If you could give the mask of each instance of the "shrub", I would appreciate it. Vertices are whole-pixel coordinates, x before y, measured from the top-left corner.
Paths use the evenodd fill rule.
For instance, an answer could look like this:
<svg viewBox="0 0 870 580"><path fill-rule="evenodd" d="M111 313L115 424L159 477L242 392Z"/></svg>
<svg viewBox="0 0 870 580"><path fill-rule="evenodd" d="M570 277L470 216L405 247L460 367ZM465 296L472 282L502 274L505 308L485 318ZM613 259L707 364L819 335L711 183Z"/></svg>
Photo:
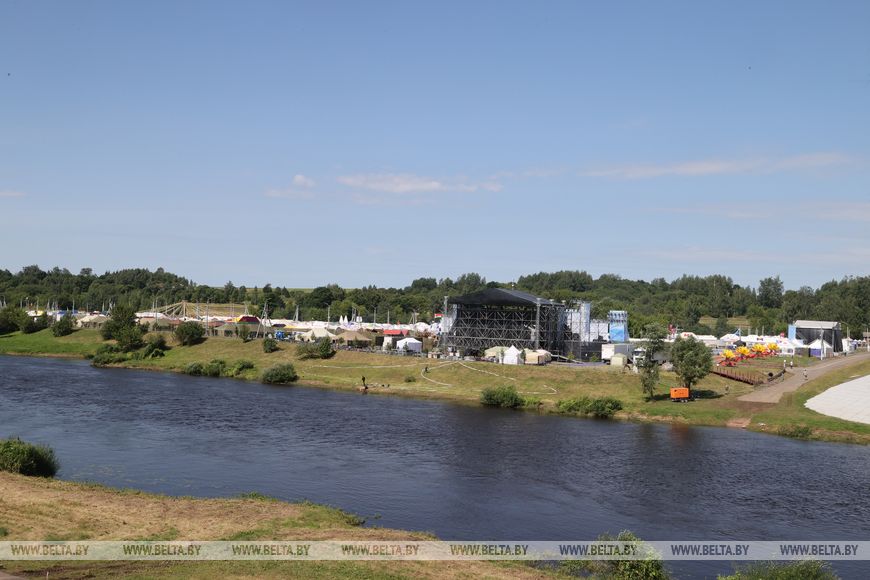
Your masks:
<svg viewBox="0 0 870 580"><path fill-rule="evenodd" d="M297 346L297 357L303 360L308 359L327 359L332 357L335 353L329 338L324 338L312 343L303 343Z"/></svg>
<svg viewBox="0 0 870 580"><path fill-rule="evenodd" d="M225 371L226 367L226 362L221 359L213 359L203 367L203 375L211 377L219 377L223 375Z"/></svg>
<svg viewBox="0 0 870 580"><path fill-rule="evenodd" d="M299 378L292 364L286 363L274 366L267 369L264 372L261 379L263 383L270 384L286 384L294 382Z"/></svg>
<svg viewBox="0 0 870 580"><path fill-rule="evenodd" d="M718 580L839 580L837 576L826 562L811 560L806 561L786 562L769 562L753 563L737 569L735 574L727 576L718 575Z"/></svg>
<svg viewBox="0 0 870 580"><path fill-rule="evenodd" d="M523 407L532 408L540 408L543 404L543 400L539 397L523 397Z"/></svg>
<svg viewBox="0 0 870 580"><path fill-rule="evenodd" d="M274 338L265 337L263 341L262 348L263 346L263 352L268 354L279 350L278 343Z"/></svg>
<svg viewBox="0 0 870 580"><path fill-rule="evenodd" d="M114 348L101 349L92 357L92 366L107 366L107 365L119 363L127 361L129 358L129 354L120 351L117 347L112 347Z"/></svg>
<svg viewBox="0 0 870 580"><path fill-rule="evenodd" d="M59 469L59 463L52 449L46 446L27 443L17 439L0 440L0 471L6 471L30 476L53 477Z"/></svg>
<svg viewBox="0 0 870 580"><path fill-rule="evenodd" d="M203 364L199 362L192 362L183 367L182 372L189 375L194 376L203 376L205 373L205 368Z"/></svg>
<svg viewBox="0 0 870 580"><path fill-rule="evenodd" d="M46 314L44 314L34 319L34 318L28 316L21 327L21 331L26 334L34 333L48 328L50 324L50 320Z"/></svg>
<svg viewBox="0 0 870 580"><path fill-rule="evenodd" d="M253 361L243 359L238 361L231 367L226 370L226 376L235 377L241 374L243 371L255 368Z"/></svg>
<svg viewBox="0 0 870 580"><path fill-rule="evenodd" d="M51 326L51 332L56 337L60 337L69 335L73 332L75 327L73 318L68 312Z"/></svg>
<svg viewBox="0 0 870 580"><path fill-rule="evenodd" d="M812 436L813 430L809 426L803 425L783 425L778 428L777 433L782 436L790 437L800 439L808 439Z"/></svg>
<svg viewBox="0 0 870 580"><path fill-rule="evenodd" d="M487 388L482 391L480 399L482 404L488 406L495 406L505 408L516 408L523 405L523 398L518 393L514 387L510 386L500 386L502 387Z"/></svg>
<svg viewBox="0 0 870 580"><path fill-rule="evenodd" d="M608 534L599 535L597 540L604 542L616 542L635 543L640 554L646 555L646 559L630 560L564 560L558 565L561 571L573 576L604 578L615 580L668 580L670 576L665 568L660 556L650 549L648 545L630 531L622 531L615 538Z"/></svg>
<svg viewBox="0 0 870 580"><path fill-rule="evenodd" d="M168 348L165 337L159 333L148 337L146 341L145 347L142 353L142 358L158 358L164 356L165 352Z"/></svg>
<svg viewBox="0 0 870 580"><path fill-rule="evenodd" d="M416 377L412 375L408 375L404 378L404 382L408 383L412 383L417 381Z"/></svg>
<svg viewBox="0 0 870 580"><path fill-rule="evenodd" d="M0 311L0 334L4 334L20 330L24 323L27 316L24 310L12 305L8 305L1 310Z"/></svg>
<svg viewBox="0 0 870 580"><path fill-rule="evenodd" d="M569 414L574 414L591 415L601 418L611 418L615 413L623 408L621 401L611 397L590 398L582 396L577 398L558 401L556 405L559 412Z"/></svg>
<svg viewBox="0 0 870 580"><path fill-rule="evenodd" d="M144 330L139 325L125 326L117 329L112 333L117 342L118 347L125 352L136 350L143 346L142 338L144 334Z"/></svg>
<svg viewBox="0 0 870 580"><path fill-rule="evenodd" d="M187 321L180 324L176 329L174 334L179 343L183 346L190 346L201 342L205 333L203 326L197 322L193 321Z"/></svg>

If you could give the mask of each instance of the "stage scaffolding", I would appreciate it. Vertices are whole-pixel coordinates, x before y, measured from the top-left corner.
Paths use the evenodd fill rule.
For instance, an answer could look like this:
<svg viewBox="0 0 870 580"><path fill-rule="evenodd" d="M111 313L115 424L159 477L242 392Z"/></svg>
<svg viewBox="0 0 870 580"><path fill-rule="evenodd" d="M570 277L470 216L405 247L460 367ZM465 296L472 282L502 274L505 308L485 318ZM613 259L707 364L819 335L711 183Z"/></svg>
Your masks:
<svg viewBox="0 0 870 580"><path fill-rule="evenodd" d="M514 346L518 348L543 349L559 355L563 349L566 321L566 308L564 304L540 298L520 291L496 288L492 288L463 296L446 299L444 328L442 330L447 348L462 355L473 354L482 354L486 349L497 346Z"/></svg>

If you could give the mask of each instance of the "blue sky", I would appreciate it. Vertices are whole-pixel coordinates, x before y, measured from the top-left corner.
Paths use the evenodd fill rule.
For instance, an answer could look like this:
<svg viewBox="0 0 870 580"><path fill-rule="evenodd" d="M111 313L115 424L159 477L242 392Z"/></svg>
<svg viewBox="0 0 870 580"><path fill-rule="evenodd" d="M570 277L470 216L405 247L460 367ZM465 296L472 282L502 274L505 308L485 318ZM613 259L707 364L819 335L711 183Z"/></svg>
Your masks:
<svg viewBox="0 0 870 580"><path fill-rule="evenodd" d="M346 286L403 285L420 276L446 277L472 270L499 282L542 270L576 269L640 278L723 273L746 285L778 273L789 289L870 272L870 2L864 2L238 2L9 2L0 6L0 267L16 270L27 264L103 270L160 266L203 283L308 287L333 282Z"/></svg>

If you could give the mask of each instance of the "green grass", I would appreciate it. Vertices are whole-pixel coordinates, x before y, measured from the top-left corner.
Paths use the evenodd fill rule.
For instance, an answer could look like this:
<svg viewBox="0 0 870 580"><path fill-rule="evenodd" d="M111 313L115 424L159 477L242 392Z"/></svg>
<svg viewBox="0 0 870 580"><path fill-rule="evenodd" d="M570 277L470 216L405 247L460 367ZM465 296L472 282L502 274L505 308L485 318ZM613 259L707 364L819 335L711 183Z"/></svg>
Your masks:
<svg viewBox="0 0 870 580"><path fill-rule="evenodd" d="M98 330L90 329L80 329L67 336L61 337L54 337L49 328L29 335L18 332L0 336L0 354L18 354L41 355L68 356L80 357L93 354L102 343Z"/></svg>

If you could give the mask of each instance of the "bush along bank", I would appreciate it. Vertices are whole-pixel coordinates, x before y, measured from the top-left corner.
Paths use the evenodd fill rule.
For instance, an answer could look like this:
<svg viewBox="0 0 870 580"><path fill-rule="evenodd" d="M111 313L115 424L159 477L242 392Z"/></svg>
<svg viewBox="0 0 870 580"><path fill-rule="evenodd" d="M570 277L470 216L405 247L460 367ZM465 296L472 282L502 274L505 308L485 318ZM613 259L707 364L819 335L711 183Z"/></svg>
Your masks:
<svg viewBox="0 0 870 580"><path fill-rule="evenodd" d="M0 470L29 476L52 477L56 474L59 468L59 463L52 449L46 446L28 443L16 438L0 439Z"/></svg>
<svg viewBox="0 0 870 580"><path fill-rule="evenodd" d="M595 398L585 397L580 397L572 399L561 400L556 403L556 407L559 413L578 415L591 415L598 418L611 418L615 413L623 408L621 401L612 397L599 397Z"/></svg>

